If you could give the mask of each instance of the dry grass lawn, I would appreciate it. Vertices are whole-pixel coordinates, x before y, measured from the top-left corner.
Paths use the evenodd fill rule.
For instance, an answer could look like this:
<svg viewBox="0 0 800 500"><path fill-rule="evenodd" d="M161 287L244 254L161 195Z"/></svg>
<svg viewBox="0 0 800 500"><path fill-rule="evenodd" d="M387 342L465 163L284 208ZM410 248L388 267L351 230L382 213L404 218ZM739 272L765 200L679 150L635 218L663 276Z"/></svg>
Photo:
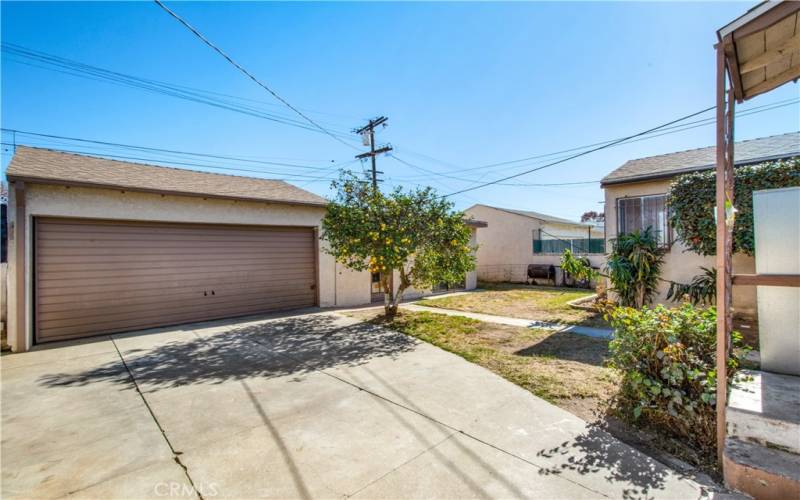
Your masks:
<svg viewBox="0 0 800 500"><path fill-rule="evenodd" d="M539 396L587 420L595 420L595 410L602 409L616 391L617 377L614 371L603 366L608 353L608 341L573 334L486 323L463 317L424 312L403 311L391 321L386 319L375 309L350 313L360 318L380 324L440 347L484 367Z"/></svg>
<svg viewBox="0 0 800 500"><path fill-rule="evenodd" d="M609 327L600 313L571 307L567 303L574 300L592 295L593 291L565 288L559 288L517 284L493 283L481 283L482 290L464 294L420 301L420 305L480 313L566 324L577 324L595 327Z"/></svg>

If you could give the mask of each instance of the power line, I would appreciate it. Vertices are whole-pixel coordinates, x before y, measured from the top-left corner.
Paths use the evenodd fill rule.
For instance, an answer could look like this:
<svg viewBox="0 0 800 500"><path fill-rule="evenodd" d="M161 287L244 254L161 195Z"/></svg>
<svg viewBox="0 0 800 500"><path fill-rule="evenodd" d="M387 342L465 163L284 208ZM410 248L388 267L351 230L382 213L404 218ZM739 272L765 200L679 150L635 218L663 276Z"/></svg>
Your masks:
<svg viewBox="0 0 800 500"><path fill-rule="evenodd" d="M519 159L487 164L475 167L462 168L444 161L400 146L399 150L434 161L443 165L454 167L454 172L465 172L486 169L518 163L536 159L543 159L559 155L621 141L617 138L586 145L574 147L558 151ZM637 142L697 128L715 123L716 117L711 117L695 121L659 129L662 133L650 133L637 139L624 141L627 144ZM747 116L780 108L799 103L800 99L794 98L749 108L736 115L740 117ZM454 176L450 178L470 182L478 182L477 180ZM439 171L437 175L444 175Z"/></svg>
<svg viewBox="0 0 800 500"><path fill-rule="evenodd" d="M178 161L167 159L152 158L135 156L121 155L94 152L90 151L71 150L63 150L64 152L83 155L117 160L119 159L128 160L132 160L136 162L145 162L149 165L160 162L175 165L200 167L219 170L248 172L282 176L288 174L285 172L278 172L243 168L239 167L226 167L222 166ZM314 175L299 174L293 173L294 177L317 179ZM3 141L0 144L8 146L16 146L21 145ZM339 165L343 166L355 162L352 160Z"/></svg>
<svg viewBox="0 0 800 500"><path fill-rule="evenodd" d="M215 51L246 76L258 85L267 91L274 97L308 122L338 142L348 147L358 150L358 148L346 142L332 133L285 100L273 90L258 79L219 48L208 40L207 38L185 20L167 7L159 0L153 0L156 4L178 21L209 47Z"/></svg>
<svg viewBox="0 0 800 500"><path fill-rule="evenodd" d="M254 106L239 103L217 97L221 95L241 101L262 102L250 99L149 79L109 70L33 50L7 42L2 42L2 49L6 54L8 60L29 66L96 81L106 82L168 96L206 105L316 132L321 132L317 128L295 119L262 110ZM46 66L15 60L14 57L21 57L41 63ZM349 133L337 131L333 132L343 138L349 138ZM273 107L279 104L268 104Z"/></svg>
<svg viewBox="0 0 800 500"><path fill-rule="evenodd" d="M702 110L686 115L682 117L644 131L625 137L613 142L585 151L575 154L563 159L552 162L542 166L519 173L511 175L475 186L467 188L445 195L447 197L489 186L536 171L551 167L564 162L598 151L646 134L665 127L685 120L701 114L716 108L716 106L712 106Z"/></svg>
<svg viewBox="0 0 800 500"><path fill-rule="evenodd" d="M7 128L1 128L0 130L17 134L40 137L103 145L146 151L185 155L199 157L203 157L236 161L274 166L279 166L317 170L325 170L330 167L321 167L298 164L257 160L239 157L206 153L192 152L146 146L142 146L88 139L33 132Z"/></svg>

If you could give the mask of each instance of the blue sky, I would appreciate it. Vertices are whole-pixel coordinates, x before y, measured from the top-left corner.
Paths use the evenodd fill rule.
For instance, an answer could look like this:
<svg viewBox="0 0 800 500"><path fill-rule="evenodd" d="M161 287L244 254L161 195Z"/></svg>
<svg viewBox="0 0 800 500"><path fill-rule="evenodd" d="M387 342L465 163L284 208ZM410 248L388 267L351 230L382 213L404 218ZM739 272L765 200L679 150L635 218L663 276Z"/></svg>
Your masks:
<svg viewBox="0 0 800 500"><path fill-rule="evenodd" d="M388 115L390 125L379 133L379 141L392 143L397 157L426 170L464 178L487 181L539 165L530 162L473 170L477 166L549 153L631 134L714 104L714 30L747 10L753 3L198 3L170 2L170 6L291 103L332 129L347 131L373 116ZM238 173L285 178L321 194L329 194L328 181L308 181L332 174L319 168L351 160L355 152L325 135L191 102L24 65L3 54L1 126L21 130L147 146L256 158L317 168L260 167L274 174ZM131 75L262 101L259 107L291 118L291 112L217 56L152 2L28 3L2 2L2 41ZM714 126L704 126L603 151L519 178L519 184L596 181L628 159L711 145L714 141ZM477 202L577 219L583 211L602 209L599 184L564 186L493 186L452 197L460 209ZM737 119L737 140L800 130L800 107L796 104ZM384 156L378 160L387 180L383 186L431 184L444 194L475 184L425 173ZM799 97L798 84L791 84L742 105L740 110ZM60 143L18 135L16 142L60 147ZM15 140L9 133L3 133L3 142ZM11 153L3 151L3 168ZM231 169L237 162L218 162Z"/></svg>

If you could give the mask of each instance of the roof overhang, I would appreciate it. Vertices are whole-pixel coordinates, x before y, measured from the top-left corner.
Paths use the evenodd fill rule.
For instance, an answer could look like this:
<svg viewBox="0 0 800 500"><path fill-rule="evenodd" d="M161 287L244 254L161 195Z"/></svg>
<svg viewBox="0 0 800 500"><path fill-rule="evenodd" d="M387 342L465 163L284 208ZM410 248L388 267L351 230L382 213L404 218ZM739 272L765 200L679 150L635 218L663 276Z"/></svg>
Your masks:
<svg viewBox="0 0 800 500"><path fill-rule="evenodd" d="M38 184L71 187L77 187L148 193L164 195L191 197L195 198L228 200L272 204L325 208L328 203L319 203L292 201L286 200L229 196L164 189L149 189L120 185L115 185L102 183L82 182L44 178L40 178L29 176L12 175L7 175L8 182L23 182L27 184Z"/></svg>
<svg viewBox="0 0 800 500"><path fill-rule="evenodd" d="M741 102L774 89L786 83L800 79L800 2L787 0L761 2L746 13L717 31L718 40L724 50L734 95L737 101Z"/></svg>
<svg viewBox="0 0 800 500"><path fill-rule="evenodd" d="M710 170L716 167L714 163L705 165L670 171L626 177L615 178L607 180L601 180L601 188L610 185L626 184L659 180L668 179L685 174ZM800 152L790 155L783 154L756 158L735 162L735 166L738 167L779 160L788 160L800 156Z"/></svg>

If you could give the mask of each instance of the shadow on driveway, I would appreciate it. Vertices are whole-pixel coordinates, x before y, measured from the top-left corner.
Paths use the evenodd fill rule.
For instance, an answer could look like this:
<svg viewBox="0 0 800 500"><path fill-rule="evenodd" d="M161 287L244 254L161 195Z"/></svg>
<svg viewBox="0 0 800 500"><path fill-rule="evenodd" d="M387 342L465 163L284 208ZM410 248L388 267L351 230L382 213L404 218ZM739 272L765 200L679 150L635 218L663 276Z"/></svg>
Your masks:
<svg viewBox="0 0 800 500"><path fill-rule="evenodd" d="M313 314L268 321L236 327L234 322L225 332L204 336L201 328L195 336L155 343L152 347L127 349L119 345L120 352L135 375L137 383L147 385L149 391L199 383L216 384L231 380L242 380L254 377L276 377L306 373L342 365L359 365L375 357L394 356L412 349L417 342L411 338L365 323L357 323L329 314ZM48 387L80 386L102 381L126 385L131 382L117 360L77 373L53 373L40 377L39 383Z"/></svg>
<svg viewBox="0 0 800 500"><path fill-rule="evenodd" d="M644 459L642 454L602 429L601 424L590 424L584 433L577 436L572 440L564 442L558 446L537 452L537 457L552 459L560 455L569 456L564 462L539 470L541 475L561 474L567 471L572 471L582 475L602 473L608 483L621 483L631 485L623 490L623 498L649 498L653 490L663 490L669 470L654 460Z"/></svg>

